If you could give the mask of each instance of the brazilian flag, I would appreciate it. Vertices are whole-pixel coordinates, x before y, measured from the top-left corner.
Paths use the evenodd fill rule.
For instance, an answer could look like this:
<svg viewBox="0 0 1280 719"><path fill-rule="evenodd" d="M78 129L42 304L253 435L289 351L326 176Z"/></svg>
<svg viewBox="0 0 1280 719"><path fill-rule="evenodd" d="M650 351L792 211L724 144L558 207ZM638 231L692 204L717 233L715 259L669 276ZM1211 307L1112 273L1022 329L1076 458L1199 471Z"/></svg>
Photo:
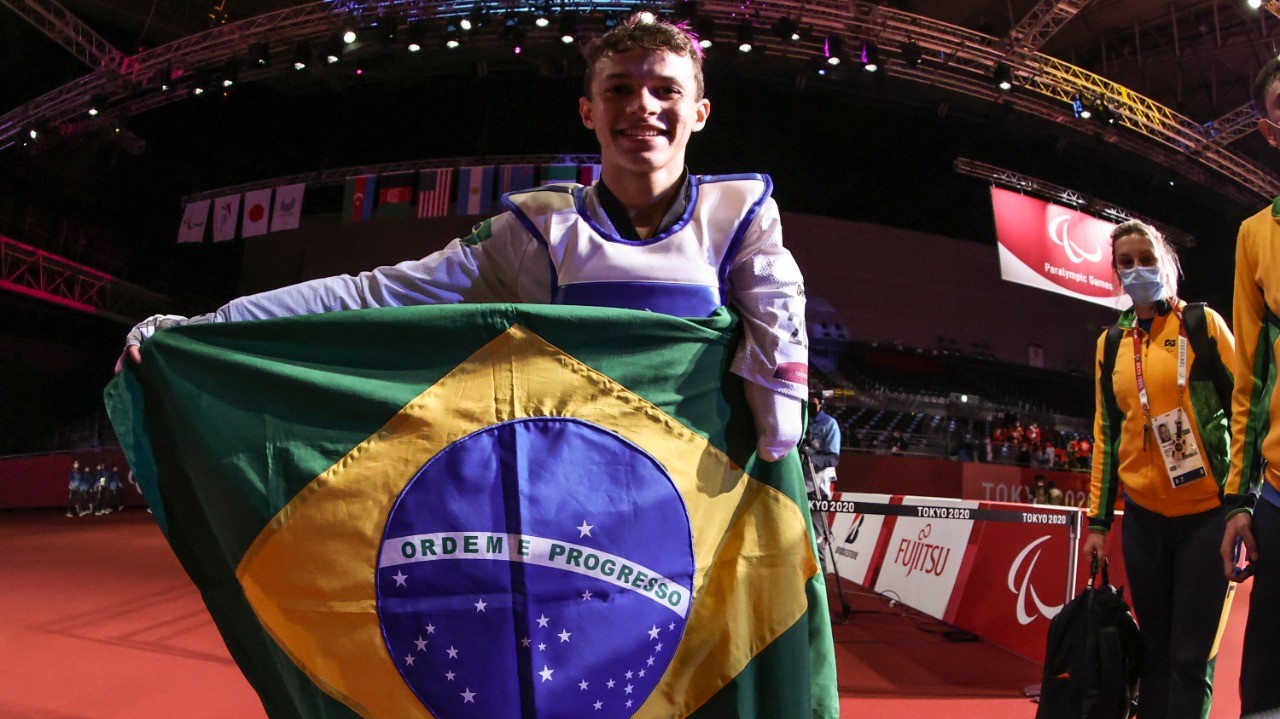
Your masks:
<svg viewBox="0 0 1280 719"><path fill-rule="evenodd" d="M144 346L142 366L115 379L105 391L112 422L160 526L199 590L235 659L273 717L345 717L531 719L598 717L836 717L838 712L830 625L797 456L767 464L753 456L754 433L739 380L726 371L740 338L735 317L726 311L699 321L624 310L510 305L457 305L374 310L164 330Z"/></svg>

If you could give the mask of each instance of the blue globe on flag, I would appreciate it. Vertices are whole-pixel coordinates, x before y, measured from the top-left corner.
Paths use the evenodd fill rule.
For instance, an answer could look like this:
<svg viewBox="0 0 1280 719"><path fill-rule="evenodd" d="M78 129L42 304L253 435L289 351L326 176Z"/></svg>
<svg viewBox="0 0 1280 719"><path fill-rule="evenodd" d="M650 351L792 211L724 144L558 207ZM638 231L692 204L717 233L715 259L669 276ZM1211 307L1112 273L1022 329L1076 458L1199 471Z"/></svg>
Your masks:
<svg viewBox="0 0 1280 719"><path fill-rule="evenodd" d="M639 446L600 426L572 418L539 417L494 424L455 441L430 459L405 487L389 514L378 557L376 585L378 615L387 649L407 685L430 712L441 719L630 717L640 708L670 664L688 617L695 566L689 518L683 500L665 469Z"/></svg>

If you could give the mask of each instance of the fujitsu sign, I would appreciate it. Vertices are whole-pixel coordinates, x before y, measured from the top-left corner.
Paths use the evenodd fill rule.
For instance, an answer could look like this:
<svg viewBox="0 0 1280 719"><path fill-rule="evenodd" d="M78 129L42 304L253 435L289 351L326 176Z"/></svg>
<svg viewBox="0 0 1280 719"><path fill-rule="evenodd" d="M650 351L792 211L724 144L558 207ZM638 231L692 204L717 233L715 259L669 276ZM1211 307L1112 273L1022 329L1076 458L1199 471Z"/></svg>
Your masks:
<svg viewBox="0 0 1280 719"><path fill-rule="evenodd" d="M992 198L1003 279L1112 307L1119 307L1126 303L1111 266L1110 233L1114 224L1081 212L999 188L992 188Z"/></svg>
<svg viewBox="0 0 1280 719"><path fill-rule="evenodd" d="M938 576L942 576L951 553L951 548L940 545L930 543L926 541L932 532L932 524L927 524L917 533L917 539L901 538L896 552L895 561L907 569L906 576L910 576L915 571L920 571Z"/></svg>

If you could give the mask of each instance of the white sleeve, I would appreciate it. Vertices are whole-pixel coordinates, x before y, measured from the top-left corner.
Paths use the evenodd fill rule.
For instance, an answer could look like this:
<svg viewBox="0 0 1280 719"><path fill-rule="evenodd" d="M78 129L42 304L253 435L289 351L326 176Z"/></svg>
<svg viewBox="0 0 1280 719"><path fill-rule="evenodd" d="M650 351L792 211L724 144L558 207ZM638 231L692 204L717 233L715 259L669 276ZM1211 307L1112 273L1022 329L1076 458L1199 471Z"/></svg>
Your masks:
<svg viewBox="0 0 1280 719"><path fill-rule="evenodd" d="M435 304L501 302L545 303L551 300L550 261L544 248L528 234L511 213L505 213L478 224L470 236L455 240L443 249L424 258L360 273L323 278L233 300L217 311L218 318L224 321L254 320L343 310Z"/></svg>
<svg viewBox="0 0 1280 719"><path fill-rule="evenodd" d="M744 326L744 338L731 366L732 371L746 379L788 397L803 400L808 392L808 354L803 279L794 258L783 246L779 211L774 200L768 199L752 222L730 270L729 278L731 303L741 316Z"/></svg>

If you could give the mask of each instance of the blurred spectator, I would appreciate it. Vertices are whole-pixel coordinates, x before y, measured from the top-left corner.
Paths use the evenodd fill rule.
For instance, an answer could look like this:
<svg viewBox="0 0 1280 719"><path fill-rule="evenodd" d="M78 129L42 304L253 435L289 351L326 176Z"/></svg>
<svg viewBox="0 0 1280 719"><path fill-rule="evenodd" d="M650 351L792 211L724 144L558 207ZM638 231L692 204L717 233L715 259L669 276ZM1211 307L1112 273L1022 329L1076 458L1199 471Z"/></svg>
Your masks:
<svg viewBox="0 0 1280 719"><path fill-rule="evenodd" d="M1034 478L1033 486L1031 492L1031 503L1039 505L1051 504L1049 490L1044 474L1037 474Z"/></svg>

